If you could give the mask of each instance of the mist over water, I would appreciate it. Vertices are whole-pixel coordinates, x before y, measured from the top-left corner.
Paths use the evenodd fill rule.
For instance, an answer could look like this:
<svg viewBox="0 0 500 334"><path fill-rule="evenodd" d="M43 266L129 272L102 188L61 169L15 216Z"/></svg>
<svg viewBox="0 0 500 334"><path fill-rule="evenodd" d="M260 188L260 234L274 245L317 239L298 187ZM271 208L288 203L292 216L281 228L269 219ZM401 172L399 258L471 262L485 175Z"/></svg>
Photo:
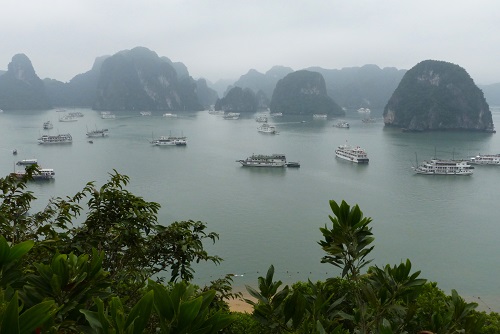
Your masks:
<svg viewBox="0 0 500 334"><path fill-rule="evenodd" d="M55 168L56 180L32 183L28 186L38 199L32 211L41 210L51 197L73 195L82 189L88 181L96 181L97 186L102 185L114 169L130 177L129 191L162 205L158 221L163 224L189 219L207 222L209 230L220 234L220 239L215 245L207 244L208 253L220 255L225 261L219 266L201 264L196 266L196 283L204 284L230 273L235 274L234 286L257 285L257 277L264 275L272 263L276 268L275 278L287 284L300 280L322 280L341 273L334 266L320 263L323 252L317 243L322 237L319 228L330 224L329 199L359 205L364 214L372 218L375 248L371 255L376 265L397 264L410 258L414 270L422 270L421 277L434 281L448 294L452 288L471 301L478 297L491 308L500 311L500 292L497 279L500 275L498 237L500 230L498 222L498 190L500 183L500 166L476 166L473 176L436 176L414 175L411 168L416 162L432 158L463 158L481 153L500 153L500 134L464 132L406 133L384 128L380 110L371 111L376 123L365 125L356 111L348 111L344 119L350 123L350 129L335 128L338 119L314 120L310 117L285 117L269 119L279 130L278 136L257 133L258 124L250 114L238 120L227 120L204 111L166 119L159 113L142 117L138 113L118 114L116 119L102 120L98 112L87 109L71 109L85 114L76 122L58 122L59 113L48 111L3 112L0 116L0 128L2 132L0 173L4 176L13 171L16 160L37 158L42 168ZM284 153L289 161L300 161L301 169L255 169L242 167L236 161L254 154ZM356 165L335 158L334 149L345 142L365 148L371 161L368 165ZM152 138L170 134L187 136L187 147L156 147L148 143ZM63 145L38 145L36 139L45 133L71 133L74 143ZM94 138L91 145L84 134L94 128L109 128L109 138ZM494 124L500 125L500 108L492 108ZM50 119L55 126L51 131L42 130L42 123ZM18 150L18 156L11 155L14 148Z"/></svg>

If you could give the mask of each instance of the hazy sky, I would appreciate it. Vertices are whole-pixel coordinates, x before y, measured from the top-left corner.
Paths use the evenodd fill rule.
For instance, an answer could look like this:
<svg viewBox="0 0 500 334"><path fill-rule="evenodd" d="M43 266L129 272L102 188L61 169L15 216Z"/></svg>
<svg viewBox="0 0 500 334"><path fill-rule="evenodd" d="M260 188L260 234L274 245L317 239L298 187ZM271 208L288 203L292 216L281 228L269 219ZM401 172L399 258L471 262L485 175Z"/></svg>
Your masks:
<svg viewBox="0 0 500 334"><path fill-rule="evenodd" d="M394 67L408 70L422 60L431 59L452 62L466 69L477 84L488 84L500 81L500 0L461 1L457 0L257 0L246 1L230 0L2 0L0 26L0 69L6 70L14 54L23 53L29 57L39 77L68 81L76 75L88 71L97 57L140 46L146 47L176 62L184 62L193 78L203 77L212 81L237 78L252 69L264 73L275 65L287 66L297 70L313 66L331 69L375 64L381 67Z"/></svg>

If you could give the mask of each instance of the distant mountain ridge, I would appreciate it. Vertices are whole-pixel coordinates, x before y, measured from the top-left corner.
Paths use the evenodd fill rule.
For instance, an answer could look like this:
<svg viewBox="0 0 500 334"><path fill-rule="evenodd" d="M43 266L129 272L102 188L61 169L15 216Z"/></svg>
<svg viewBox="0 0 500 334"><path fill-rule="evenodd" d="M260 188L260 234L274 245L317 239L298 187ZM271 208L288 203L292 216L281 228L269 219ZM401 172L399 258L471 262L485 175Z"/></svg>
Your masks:
<svg viewBox="0 0 500 334"><path fill-rule="evenodd" d="M40 82L29 59L25 56L26 73L31 73L30 83L12 74L13 69L6 71L0 71L0 108L5 110L26 109L45 109L53 106L70 107L92 107L96 109L133 110L148 108L155 110L201 110L215 104L219 96L224 96L232 87L250 88L256 96L259 109L268 107L278 81L295 71L289 67L274 66L264 74L252 69L235 81L222 80L212 83L204 79L193 79L189 74L188 68L181 62L173 62L167 57L161 57L146 48L139 47L131 50L124 50L112 55L97 57L91 69L85 73L79 74L66 83L47 78ZM318 67L311 67L304 69L320 73L325 81L327 95L333 99L338 105L347 109L355 109L362 107L383 109L407 70L388 67L380 68L376 65L365 65L360 67L353 67L338 69L326 69ZM134 68L133 62L129 62L130 68L122 64L121 70L128 72L127 80L117 79L122 74L107 68L103 76L101 72L103 64L110 58L114 57L114 65L119 67L115 56L128 57L141 48L147 61L142 63L143 68ZM495 106L500 104L500 83L480 86L488 103ZM152 71L146 69L150 67L165 70L162 79L155 81ZM134 96L135 101L126 96ZM155 54L149 58L147 54ZM16 62L21 58L17 57Z"/></svg>
<svg viewBox="0 0 500 334"><path fill-rule="evenodd" d="M91 70L85 73L77 75L68 83L62 83L55 80L46 79L45 83L50 96L55 105L62 106L80 106L91 107L96 110L110 110L114 111L137 110L191 111L202 110L210 105L214 104L217 98L217 93L209 87L204 79L195 80L190 76L186 66L178 62L172 62L168 57L160 57L154 52L144 47L138 47L133 49L121 51L111 56L105 56L97 58Z"/></svg>

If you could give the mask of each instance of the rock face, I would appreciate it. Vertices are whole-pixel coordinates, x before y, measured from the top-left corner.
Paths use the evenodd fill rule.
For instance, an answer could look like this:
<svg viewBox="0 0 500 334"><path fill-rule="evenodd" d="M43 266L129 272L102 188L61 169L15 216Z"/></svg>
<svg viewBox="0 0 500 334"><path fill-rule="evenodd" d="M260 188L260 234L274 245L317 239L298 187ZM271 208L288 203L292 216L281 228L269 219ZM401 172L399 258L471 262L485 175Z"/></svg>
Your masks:
<svg viewBox="0 0 500 334"><path fill-rule="evenodd" d="M271 113L280 112L284 114L312 114L344 115L342 108L327 95L324 77L319 73L305 70L301 70L289 74L282 79L278 81L274 90L270 104Z"/></svg>
<svg viewBox="0 0 500 334"><path fill-rule="evenodd" d="M442 130L467 130L493 132L494 128L491 112L482 92L474 83L472 79L464 69L457 65L442 61L426 60L416 65L406 73L384 109L384 125L399 127L411 131Z"/></svg>
<svg viewBox="0 0 500 334"><path fill-rule="evenodd" d="M52 104L56 106L67 106L90 107L95 103L96 99L97 87L100 76L100 71L102 64L109 56L102 56L95 59L92 69L84 73L76 75L67 84L53 79L44 79L44 83L48 94Z"/></svg>
<svg viewBox="0 0 500 334"><path fill-rule="evenodd" d="M189 77L178 78L176 71L169 62L159 57L155 52L143 47L138 47L133 49L120 52L106 59L102 64L97 89L96 99L93 108L97 110L111 110L115 111L126 110L164 110L169 111L202 110L203 106L199 103L196 94L196 83Z"/></svg>
<svg viewBox="0 0 500 334"><path fill-rule="evenodd" d="M17 54L12 59L8 66L7 72L0 76L0 108L7 110L48 109L52 108L45 90L43 82L36 74L31 62L27 56L23 54Z"/></svg>
<svg viewBox="0 0 500 334"><path fill-rule="evenodd" d="M199 79L197 80L196 81L196 92L199 102L206 108L211 106L215 104L218 98L218 95L216 91L208 87L207 83L205 79Z"/></svg>
<svg viewBox="0 0 500 334"><path fill-rule="evenodd" d="M292 68L280 66L274 66L268 71L264 74L259 72L254 69L249 70L247 74L241 76L233 85L244 88L250 88L252 91L266 95L262 98L269 100L272 95L278 81L283 78L287 75L293 72ZM262 107L268 107L267 105Z"/></svg>
<svg viewBox="0 0 500 334"><path fill-rule="evenodd" d="M229 90L225 97L218 99L215 105L215 110L221 110L229 112L246 112L251 113L256 112L258 104L257 98L255 94L251 89L247 88L243 89L240 87L234 87Z"/></svg>

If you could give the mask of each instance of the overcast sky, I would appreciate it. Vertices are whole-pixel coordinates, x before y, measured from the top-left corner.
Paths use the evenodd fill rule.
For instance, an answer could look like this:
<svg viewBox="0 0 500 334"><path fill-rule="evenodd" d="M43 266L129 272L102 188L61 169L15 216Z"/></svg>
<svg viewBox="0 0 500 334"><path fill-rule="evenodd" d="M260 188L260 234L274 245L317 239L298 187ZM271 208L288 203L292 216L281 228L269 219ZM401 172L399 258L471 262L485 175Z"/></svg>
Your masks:
<svg viewBox="0 0 500 334"><path fill-rule="evenodd" d="M28 56L40 78L51 78L66 82L78 74L88 71L97 57L140 46L146 47L176 62L184 62L193 78L203 77L213 82L219 79L237 79L251 69L264 73L276 65L288 66L295 70L316 66L328 69L338 69L369 64L408 70L422 60L430 59L447 61L463 67L479 85L500 82L500 0L459 1L455 0L249 0L2 0L0 8L0 69L5 70L15 53L23 53Z"/></svg>

